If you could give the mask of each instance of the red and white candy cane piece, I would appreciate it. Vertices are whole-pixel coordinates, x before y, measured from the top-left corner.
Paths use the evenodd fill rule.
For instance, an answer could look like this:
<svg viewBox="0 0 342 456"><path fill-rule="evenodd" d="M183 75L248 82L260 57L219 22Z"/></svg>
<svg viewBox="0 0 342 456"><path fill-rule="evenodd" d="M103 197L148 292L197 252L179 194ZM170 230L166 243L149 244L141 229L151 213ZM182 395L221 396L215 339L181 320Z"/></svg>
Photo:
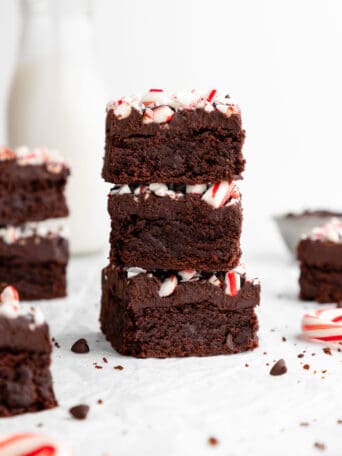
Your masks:
<svg viewBox="0 0 342 456"><path fill-rule="evenodd" d="M321 308L304 314L302 321L302 330L304 335L308 338L323 341L342 341L342 308Z"/></svg>
<svg viewBox="0 0 342 456"><path fill-rule="evenodd" d="M6 286L1 293L0 298L1 296L1 302L6 303L16 304L19 303L19 295L16 289L12 286Z"/></svg>
<svg viewBox="0 0 342 456"><path fill-rule="evenodd" d="M174 292L176 287L178 283L177 277L175 275L171 275L171 276L167 278L163 281L159 290L159 296L161 297L165 297L169 296Z"/></svg>
<svg viewBox="0 0 342 456"><path fill-rule="evenodd" d="M168 106L160 106L152 110L152 109L147 108L145 111L143 117L143 123L145 124L156 123L160 124L169 122L172 118L174 114L174 111Z"/></svg>
<svg viewBox="0 0 342 456"><path fill-rule="evenodd" d="M233 104L228 105L224 104L221 104L217 103L215 107L216 109L217 110L224 114L226 117L230 117L234 114L240 114L240 109L237 105Z"/></svg>
<svg viewBox="0 0 342 456"><path fill-rule="evenodd" d="M158 183L153 183L149 185L148 189L157 196L158 196L162 197L167 195L168 191L168 188L166 184Z"/></svg>
<svg viewBox="0 0 342 456"><path fill-rule="evenodd" d="M203 194L202 199L215 208L219 208L224 206L224 205L229 199L232 195L232 191L236 188L234 182L230 183L226 181L220 181L210 186L208 190Z"/></svg>
<svg viewBox="0 0 342 456"><path fill-rule="evenodd" d="M0 161L10 160L16 158L16 154L10 149L5 146L0 146Z"/></svg>
<svg viewBox="0 0 342 456"><path fill-rule="evenodd" d="M241 285L241 278L240 274L239 274L234 271L230 271L225 274L225 286L226 284L225 290L225 294L232 296L233 296L237 295L240 289Z"/></svg>
<svg viewBox="0 0 342 456"><path fill-rule="evenodd" d="M210 91L207 97L207 101L211 103L213 100L217 92L217 91L218 90L214 89Z"/></svg>
<svg viewBox="0 0 342 456"><path fill-rule="evenodd" d="M122 100L118 100L113 109L114 115L120 120L124 119L130 116L130 115L132 111L132 107L126 102Z"/></svg>
<svg viewBox="0 0 342 456"><path fill-rule="evenodd" d="M219 280L215 274L214 274L209 278L208 282L217 287L221 287L222 285L221 281Z"/></svg>
<svg viewBox="0 0 342 456"><path fill-rule="evenodd" d="M187 194L191 194L202 195L207 189L207 184L196 184L194 185L187 185L186 188L186 192Z"/></svg>
<svg viewBox="0 0 342 456"><path fill-rule="evenodd" d="M150 89L147 93L142 96L141 101L144 106L149 107L154 107L162 104L166 104L167 100L167 99L162 89Z"/></svg>
<svg viewBox="0 0 342 456"><path fill-rule="evenodd" d="M193 269L188 269L190 270L183 270L178 272L178 273L182 280L180 281L185 282L189 281L195 277L197 272Z"/></svg>
<svg viewBox="0 0 342 456"><path fill-rule="evenodd" d="M72 456L72 451L50 437L32 433L22 433L20 434L14 434L0 437L0 452L1 456Z"/></svg>

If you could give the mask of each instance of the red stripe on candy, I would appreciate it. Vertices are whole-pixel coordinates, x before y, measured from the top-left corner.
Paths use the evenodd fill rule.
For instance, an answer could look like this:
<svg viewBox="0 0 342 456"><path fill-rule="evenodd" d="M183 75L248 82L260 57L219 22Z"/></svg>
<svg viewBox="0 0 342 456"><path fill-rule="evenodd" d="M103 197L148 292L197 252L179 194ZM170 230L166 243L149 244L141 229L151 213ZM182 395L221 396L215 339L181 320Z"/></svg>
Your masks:
<svg viewBox="0 0 342 456"><path fill-rule="evenodd" d="M213 91L212 89L207 98L208 103L209 101L210 103L213 99L217 91L217 90L214 89Z"/></svg>
<svg viewBox="0 0 342 456"><path fill-rule="evenodd" d="M342 321L342 316L337 316L339 317L335 317L333 320L332 318L332 322L338 322Z"/></svg>
<svg viewBox="0 0 342 456"><path fill-rule="evenodd" d="M1 449L9 445L10 444L14 443L19 440L22 440L26 438L30 437L30 438L35 436L35 434L27 433L23 433L25 434L20 434L12 436L0 442L0 449Z"/></svg>
<svg viewBox="0 0 342 456"><path fill-rule="evenodd" d="M313 337L311 338L318 339L324 341L341 341L342 339L342 335L338 336L325 336L317 337Z"/></svg>
<svg viewBox="0 0 342 456"><path fill-rule="evenodd" d="M235 296L237 293L237 289L236 276L234 272L229 272L228 274L228 278L230 286L230 292L231 296Z"/></svg>
<svg viewBox="0 0 342 456"><path fill-rule="evenodd" d="M54 446L50 445L45 445L40 447L26 453L24 453L20 456L53 456L56 454L56 450Z"/></svg>
<svg viewBox="0 0 342 456"><path fill-rule="evenodd" d="M163 90L161 89L150 89L149 92L163 92Z"/></svg>
<svg viewBox="0 0 342 456"><path fill-rule="evenodd" d="M218 182L214 184L212 191L212 195L214 198L220 186L220 182Z"/></svg>

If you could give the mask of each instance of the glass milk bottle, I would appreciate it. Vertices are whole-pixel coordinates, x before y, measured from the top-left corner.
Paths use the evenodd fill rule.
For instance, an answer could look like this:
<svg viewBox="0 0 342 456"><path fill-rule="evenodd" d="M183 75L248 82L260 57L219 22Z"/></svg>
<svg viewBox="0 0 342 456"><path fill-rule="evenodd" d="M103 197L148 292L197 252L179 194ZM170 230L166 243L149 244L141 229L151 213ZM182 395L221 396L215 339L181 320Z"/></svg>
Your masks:
<svg viewBox="0 0 342 456"><path fill-rule="evenodd" d="M34 147L40 145L58 149L70 164L72 173L67 189L67 193L70 215L71 251L77 254L94 252L101 249L106 242L105 225L106 186L101 181L101 173L104 139L105 109L106 97L98 75L95 58L90 0L21 0L23 25L20 50L17 64L12 83L8 103L8 139L10 147L16 147L23 144Z"/></svg>

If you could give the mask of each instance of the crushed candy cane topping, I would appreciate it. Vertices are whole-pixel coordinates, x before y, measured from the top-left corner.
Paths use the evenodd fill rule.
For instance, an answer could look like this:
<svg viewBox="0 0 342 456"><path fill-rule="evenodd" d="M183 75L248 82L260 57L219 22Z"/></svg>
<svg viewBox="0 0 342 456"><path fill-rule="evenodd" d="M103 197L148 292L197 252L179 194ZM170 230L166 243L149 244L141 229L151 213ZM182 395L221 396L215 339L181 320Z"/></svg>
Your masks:
<svg viewBox="0 0 342 456"><path fill-rule="evenodd" d="M215 208L232 205L238 203L240 200L240 194L235 182L229 183L226 181L222 181L214 184L180 185L176 185L160 183L153 183L149 185L130 186L125 184L123 185L115 185L113 189L111 190L110 195L118 195L131 194L136 197L141 194L145 194L145 199L152 193L157 196L162 197L167 196L172 199L178 199L183 198L186 194L190 194L198 196L208 204Z"/></svg>
<svg viewBox="0 0 342 456"><path fill-rule="evenodd" d="M6 286L0 294L0 316L11 319L22 317L29 319L31 324L29 329L33 329L37 326L42 325L45 321L43 314L39 307L28 304L19 304L19 296L17 290L12 286Z"/></svg>
<svg viewBox="0 0 342 456"><path fill-rule="evenodd" d="M333 218L327 223L322 226L313 228L310 234L303 237L305 238L309 238L313 240L330 241L336 243L342 243L342 221L336 218Z"/></svg>
<svg viewBox="0 0 342 456"><path fill-rule="evenodd" d="M57 174L61 172L63 168L67 166L65 161L57 150L48 149L44 147L39 147L31 149L26 146L22 146L14 150L9 149L5 146L0 146L0 161L12 160L16 160L19 166L36 165L41 165L45 164L48 171L52 173Z"/></svg>
<svg viewBox="0 0 342 456"><path fill-rule="evenodd" d="M233 270L226 272L217 272L209 273L205 271L188 270L174 271L160 271L147 270L137 267L123 268L127 275L127 279L131 279L141 274L146 274L150 277L155 277L160 280L159 297L166 297L173 294L178 284L186 282L203 281L222 289L226 295L233 296L237 296L244 282L249 282L256 286L260 284L258 279L246 279L246 276L243 264L241 264Z"/></svg>
<svg viewBox="0 0 342 456"><path fill-rule="evenodd" d="M68 238L69 234L67 226L67 222L63 219L50 219L39 222L29 222L23 225L15 226L8 225L0 229L0 240L7 244L12 244L17 242L22 241L27 238L33 237L48 238L59 237Z"/></svg>
<svg viewBox="0 0 342 456"><path fill-rule="evenodd" d="M143 115L142 123L146 124L155 123L161 124L170 122L177 111L202 109L207 112L218 111L228 117L234 114L240 114L240 108L230 99L229 95L222 95L216 89L212 89L205 91L193 90L174 93L168 93L161 89L151 89L142 96L125 96L120 99L109 102L107 106L107 112L112 111L119 120L129 117L133 109Z"/></svg>

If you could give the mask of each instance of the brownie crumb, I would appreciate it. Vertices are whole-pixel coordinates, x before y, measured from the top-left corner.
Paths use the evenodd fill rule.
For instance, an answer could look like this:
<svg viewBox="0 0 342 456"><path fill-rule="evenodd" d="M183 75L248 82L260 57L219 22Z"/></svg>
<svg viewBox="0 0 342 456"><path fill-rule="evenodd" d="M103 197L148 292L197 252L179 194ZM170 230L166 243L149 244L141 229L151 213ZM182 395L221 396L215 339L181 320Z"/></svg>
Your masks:
<svg viewBox="0 0 342 456"><path fill-rule="evenodd" d="M277 376L285 374L287 371L287 367L284 359L279 359L274 365L271 369L269 373L273 376Z"/></svg>
<svg viewBox="0 0 342 456"><path fill-rule="evenodd" d="M120 371L124 369L124 367L120 365L116 365L118 366L114 366L114 369L119 370L120 370Z"/></svg>
<svg viewBox="0 0 342 456"><path fill-rule="evenodd" d="M86 340L87 339L81 338L74 343L71 348L71 351L78 354L82 354L87 353L90 351L89 346Z"/></svg>
<svg viewBox="0 0 342 456"><path fill-rule="evenodd" d="M60 348L60 344L58 343L54 337L52 337L52 341L55 347L59 349Z"/></svg>
<svg viewBox="0 0 342 456"><path fill-rule="evenodd" d="M69 409L70 414L76 419L81 420L85 419L87 417L89 410L89 406L87 405L82 404L73 407Z"/></svg>
<svg viewBox="0 0 342 456"><path fill-rule="evenodd" d="M283 342L286 342L287 341L286 337L283 336L282 339Z"/></svg>
<svg viewBox="0 0 342 456"><path fill-rule="evenodd" d="M104 367L96 364L95 365L94 367L97 369L101 369Z"/></svg>
<svg viewBox="0 0 342 456"><path fill-rule="evenodd" d="M219 442L218 442L217 438L213 437L209 437L208 440L209 445L214 446L218 445Z"/></svg>
<svg viewBox="0 0 342 456"><path fill-rule="evenodd" d="M338 419L337 422L337 424L342 424L342 420L340 419Z"/></svg>
<svg viewBox="0 0 342 456"><path fill-rule="evenodd" d="M303 358L305 355L302 353L301 353L296 356L299 358Z"/></svg>
<svg viewBox="0 0 342 456"><path fill-rule="evenodd" d="M304 364L303 367L303 369L308 370L310 369L310 365L308 364Z"/></svg>
<svg viewBox="0 0 342 456"><path fill-rule="evenodd" d="M324 374L328 371L326 370L323 370L321 371L323 375Z"/></svg>
<svg viewBox="0 0 342 456"><path fill-rule="evenodd" d="M309 426L309 422L302 422L301 421L300 426L304 427L308 427Z"/></svg>
<svg viewBox="0 0 342 456"><path fill-rule="evenodd" d="M103 400L102 399L98 399L97 402L97 403L101 405L102 403L103 405Z"/></svg>
<svg viewBox="0 0 342 456"><path fill-rule="evenodd" d="M246 362L245 367L249 367L249 363L248 365Z"/></svg>
<svg viewBox="0 0 342 456"><path fill-rule="evenodd" d="M104 363L108 363L108 361L106 357L103 357L103 361Z"/></svg>
<svg viewBox="0 0 342 456"><path fill-rule="evenodd" d="M40 428L43 427L43 423L37 423L36 427Z"/></svg>
<svg viewBox="0 0 342 456"><path fill-rule="evenodd" d="M331 348L329 347L325 347L322 349L324 353L331 356L332 354Z"/></svg>
<svg viewBox="0 0 342 456"><path fill-rule="evenodd" d="M324 451L326 449L326 445L323 443L319 442L315 442L314 445L314 447L322 451Z"/></svg>

